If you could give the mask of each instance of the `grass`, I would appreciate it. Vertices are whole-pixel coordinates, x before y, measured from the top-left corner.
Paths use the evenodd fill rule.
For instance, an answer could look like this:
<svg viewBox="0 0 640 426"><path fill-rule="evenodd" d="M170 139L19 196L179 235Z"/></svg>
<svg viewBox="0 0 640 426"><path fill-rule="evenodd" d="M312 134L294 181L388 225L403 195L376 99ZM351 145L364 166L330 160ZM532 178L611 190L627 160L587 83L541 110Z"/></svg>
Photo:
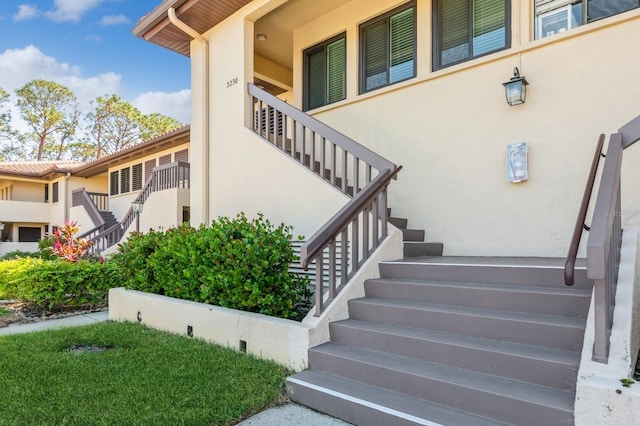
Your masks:
<svg viewBox="0 0 640 426"><path fill-rule="evenodd" d="M0 337L0 425L231 425L271 405L281 396L287 371L277 364L201 341L152 330L138 324L107 322L84 327ZM99 352L75 353L69 349L75 345L93 346L110 349Z"/></svg>
<svg viewBox="0 0 640 426"><path fill-rule="evenodd" d="M8 316L12 313L10 311L5 308L1 307L0 308L0 317L7 316Z"/></svg>

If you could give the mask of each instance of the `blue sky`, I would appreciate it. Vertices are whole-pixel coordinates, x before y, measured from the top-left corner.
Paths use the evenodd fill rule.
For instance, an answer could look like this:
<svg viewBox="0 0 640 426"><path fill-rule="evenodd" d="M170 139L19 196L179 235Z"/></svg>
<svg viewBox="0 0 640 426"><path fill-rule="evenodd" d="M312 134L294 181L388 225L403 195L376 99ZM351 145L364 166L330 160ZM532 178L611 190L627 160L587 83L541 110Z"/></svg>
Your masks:
<svg viewBox="0 0 640 426"><path fill-rule="evenodd" d="M106 94L117 94L140 109L144 113L158 112L175 118L184 123L189 123L190 75L190 63L189 58L133 36L131 30L140 19L160 4L163 0L0 0L0 87L13 94L14 90L34 79L52 80L69 87L76 95L83 111L89 109L89 101Z"/></svg>

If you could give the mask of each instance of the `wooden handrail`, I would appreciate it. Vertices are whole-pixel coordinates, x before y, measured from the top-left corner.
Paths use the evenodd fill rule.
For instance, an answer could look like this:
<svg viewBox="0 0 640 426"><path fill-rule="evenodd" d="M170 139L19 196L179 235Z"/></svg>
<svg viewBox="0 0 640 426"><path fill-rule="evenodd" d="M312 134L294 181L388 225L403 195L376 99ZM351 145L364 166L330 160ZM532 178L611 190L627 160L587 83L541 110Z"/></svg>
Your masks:
<svg viewBox="0 0 640 426"><path fill-rule="evenodd" d="M372 180L370 184L355 196L312 236L307 241L300 249L301 263L304 270L308 270L308 267L311 262L318 254L322 250L334 239L336 235L352 221L354 216L358 214L383 190L403 167L399 166L393 170L391 169L384 170Z"/></svg>
<svg viewBox="0 0 640 426"><path fill-rule="evenodd" d="M580 243L583 229L589 230L585 223L588 210L598 169L600 158L604 156L602 149L604 144L605 135L601 134L598 140L587 181L583 195L577 219L574 228L573 234L567 256L564 269L564 279L565 285L570 286L574 285L575 269L575 264Z"/></svg>
<svg viewBox="0 0 640 426"><path fill-rule="evenodd" d="M73 207L83 206L96 227L97 228L102 227L105 223L103 218L90 193L87 192L84 187L73 191L72 194L72 203Z"/></svg>

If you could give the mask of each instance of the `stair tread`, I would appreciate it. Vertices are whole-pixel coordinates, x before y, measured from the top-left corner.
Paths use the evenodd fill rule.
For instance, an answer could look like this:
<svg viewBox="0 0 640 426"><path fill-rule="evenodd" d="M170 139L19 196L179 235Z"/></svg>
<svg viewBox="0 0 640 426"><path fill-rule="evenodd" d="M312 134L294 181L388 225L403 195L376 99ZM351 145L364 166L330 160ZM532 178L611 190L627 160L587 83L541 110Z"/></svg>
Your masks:
<svg viewBox="0 0 640 426"><path fill-rule="evenodd" d="M556 295L574 295L586 297L591 297L592 291L588 289L577 288L564 286L565 287L550 287L530 285L517 285L484 283L464 282L436 280L404 279L406 278L374 278L367 281L372 281L397 285L409 284L412 285L422 285L426 287L449 287L454 286L458 288L471 289L480 289L490 291L502 291L506 290L521 293L530 293Z"/></svg>
<svg viewBox="0 0 640 426"><path fill-rule="evenodd" d="M449 305L423 302L419 302L408 300L366 297L366 298L351 299L351 303L364 303L374 305L381 305L420 309L450 313L458 313L470 316L486 317L524 322L540 323L550 325L560 325L568 327L580 328L584 328L586 320L572 317L528 313L471 307L456 305Z"/></svg>
<svg viewBox="0 0 640 426"><path fill-rule="evenodd" d="M323 353L335 357L345 359L354 359L358 362L366 363L376 369L387 369L440 382L485 392L515 400L524 401L562 411L573 412L575 393L558 389L533 384L469 370L437 364L378 351L360 348L337 343L329 342L310 349L310 352Z"/></svg>
<svg viewBox="0 0 640 426"><path fill-rule="evenodd" d="M412 420L418 424L431 425L435 422L450 426L495 426L504 424L492 420L455 410L419 399L355 381L313 370L306 370L291 377L286 380L304 386L311 386L322 392L329 393L342 400L348 400L387 413L395 414L407 420Z"/></svg>
<svg viewBox="0 0 640 426"><path fill-rule="evenodd" d="M569 365L578 365L580 358L579 352L506 341L477 336L472 336L426 329L402 326L363 320L348 319L334 322L334 324L341 326L380 332L386 334L455 345L467 348L476 349L530 358L534 358L551 362Z"/></svg>

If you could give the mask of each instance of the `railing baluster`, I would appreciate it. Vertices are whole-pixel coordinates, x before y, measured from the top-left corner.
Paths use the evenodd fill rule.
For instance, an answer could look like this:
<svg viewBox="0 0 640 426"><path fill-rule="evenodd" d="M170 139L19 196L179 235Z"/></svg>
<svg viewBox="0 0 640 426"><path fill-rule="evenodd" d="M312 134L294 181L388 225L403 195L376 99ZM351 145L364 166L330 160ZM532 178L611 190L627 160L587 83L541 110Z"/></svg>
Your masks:
<svg viewBox="0 0 640 426"><path fill-rule="evenodd" d="M360 162L359 158L354 156L353 159L354 159L353 170L353 195L355 196L360 190Z"/></svg>
<svg viewBox="0 0 640 426"><path fill-rule="evenodd" d="M330 175L331 185L336 186L337 173L336 172L337 167L336 150L337 148L335 144L331 143L330 146ZM342 181L346 181L346 178L343 177Z"/></svg>
<svg viewBox="0 0 640 426"><path fill-rule="evenodd" d="M324 308L324 302L323 298L324 294L323 277L323 255L321 251L319 255L316 258L316 272L315 277L316 283L315 288L316 310L316 316L319 316L323 312Z"/></svg>
<svg viewBox="0 0 640 426"><path fill-rule="evenodd" d="M336 243L335 239L330 242L329 247L329 300L333 301L337 293L336 290Z"/></svg>

